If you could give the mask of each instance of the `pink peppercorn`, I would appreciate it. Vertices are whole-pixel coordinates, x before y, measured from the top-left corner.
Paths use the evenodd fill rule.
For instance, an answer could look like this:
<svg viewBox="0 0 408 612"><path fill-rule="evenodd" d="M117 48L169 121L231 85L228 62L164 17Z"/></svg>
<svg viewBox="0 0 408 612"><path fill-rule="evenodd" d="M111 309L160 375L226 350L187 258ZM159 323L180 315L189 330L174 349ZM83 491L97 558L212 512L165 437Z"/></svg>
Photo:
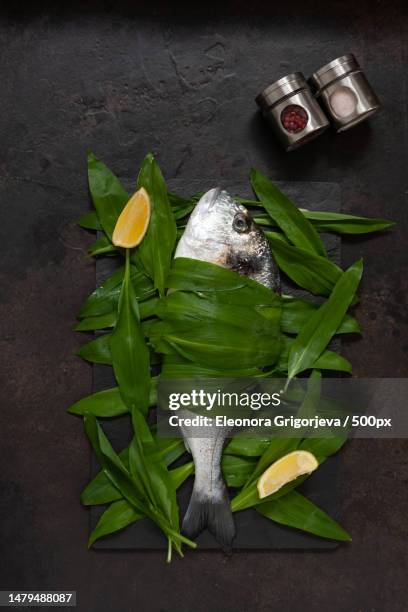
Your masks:
<svg viewBox="0 0 408 612"><path fill-rule="evenodd" d="M308 122L308 117L307 113L304 108L298 105L289 105L282 110L281 117L281 121L284 128L290 133L298 133L302 131L306 126Z"/></svg>

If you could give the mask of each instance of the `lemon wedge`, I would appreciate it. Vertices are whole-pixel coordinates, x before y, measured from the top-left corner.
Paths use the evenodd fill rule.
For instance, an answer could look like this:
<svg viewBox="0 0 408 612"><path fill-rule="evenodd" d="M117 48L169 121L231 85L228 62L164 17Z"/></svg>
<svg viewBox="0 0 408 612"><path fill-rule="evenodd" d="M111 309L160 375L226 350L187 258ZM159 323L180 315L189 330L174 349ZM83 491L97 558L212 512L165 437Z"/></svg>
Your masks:
<svg viewBox="0 0 408 612"><path fill-rule="evenodd" d="M147 230L150 219L151 208L149 195L143 187L134 193L123 209L117 221L112 237L112 241L115 246L126 248L132 248L140 244Z"/></svg>
<svg viewBox="0 0 408 612"><path fill-rule="evenodd" d="M286 484L291 481L304 474L308 474L314 471L319 466L318 462L313 454L307 451L298 450L290 453L284 456L275 462L262 474L257 483L258 494L261 499L268 496L277 491Z"/></svg>

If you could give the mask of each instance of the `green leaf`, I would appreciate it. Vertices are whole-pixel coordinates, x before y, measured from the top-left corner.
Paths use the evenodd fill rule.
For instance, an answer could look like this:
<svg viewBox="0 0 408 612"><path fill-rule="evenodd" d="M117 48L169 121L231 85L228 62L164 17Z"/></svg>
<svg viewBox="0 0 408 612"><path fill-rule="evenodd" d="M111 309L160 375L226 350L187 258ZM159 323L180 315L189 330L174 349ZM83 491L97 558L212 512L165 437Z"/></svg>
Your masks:
<svg viewBox="0 0 408 612"><path fill-rule="evenodd" d="M244 485L255 468L256 460L226 454L222 457L222 469L224 478L228 487L240 487Z"/></svg>
<svg viewBox="0 0 408 612"><path fill-rule="evenodd" d="M256 335L250 336L244 330L222 324L215 323L210 326L194 327L194 337L188 328L182 330L179 326L166 324L161 327L155 326L155 335L151 335L150 339L156 350L160 351L160 341L164 340L185 358L212 368L231 370L238 363L242 369L259 366L272 365L280 354L280 339L278 335L265 336L262 329L258 329Z"/></svg>
<svg viewBox="0 0 408 612"><path fill-rule="evenodd" d="M191 461L169 471L169 474L171 478L174 488L177 489L181 486L188 477L194 473L194 463L195 462Z"/></svg>
<svg viewBox="0 0 408 612"><path fill-rule="evenodd" d="M117 253L117 249L105 236L99 239L92 243L88 249L88 254L92 256Z"/></svg>
<svg viewBox="0 0 408 612"><path fill-rule="evenodd" d="M133 479L140 482L140 487L146 491L145 497L149 499L162 513L174 530L179 531L179 513L175 487L149 428L142 414L137 410L132 410L132 421L135 434L129 448L129 468Z"/></svg>
<svg viewBox="0 0 408 612"><path fill-rule="evenodd" d="M320 464L328 457L334 454L340 450L347 440L347 434L339 436L334 436L326 438L306 438L299 444L299 450L305 450L311 452L318 460Z"/></svg>
<svg viewBox="0 0 408 612"><path fill-rule="evenodd" d="M168 195L168 199L172 209L179 209L180 207L184 207L187 204L191 202L191 199L188 199L177 194L169 191L167 195Z"/></svg>
<svg viewBox="0 0 408 612"><path fill-rule="evenodd" d="M93 415L87 413L84 418L85 431L90 441L99 463L105 474L115 488L119 490L124 498L130 503L135 510L141 513L151 514L150 509L143 503L143 492L137 487L137 483L131 479L130 475L119 456L115 452L106 436Z"/></svg>
<svg viewBox="0 0 408 612"><path fill-rule="evenodd" d="M295 339L289 351L288 370L288 379L292 378L297 374L313 366L321 355L342 322L360 282L363 269L362 260L354 264L341 276L328 300L314 313Z"/></svg>
<svg viewBox="0 0 408 612"><path fill-rule="evenodd" d="M373 224L361 223L349 223L345 222L341 223L329 222L324 223L322 222L313 222L313 225L319 233L327 232L331 232L343 235L363 235L381 231L388 229L395 225L395 222L388 222L384 220L376 219L370 220Z"/></svg>
<svg viewBox="0 0 408 612"><path fill-rule="evenodd" d="M162 364L161 375L164 378L195 378L200 377L209 378L228 377L232 378L243 377L253 377L258 376L263 373L259 368L249 368L245 369L225 368L221 370L190 361L183 357L174 350L174 354L165 354Z"/></svg>
<svg viewBox="0 0 408 612"><path fill-rule="evenodd" d="M112 365L112 358L110 346L110 335L106 333L100 335L95 339L81 346L77 353L78 356L92 363L97 363L107 365ZM144 334L146 335L146 330L144 329L145 323L142 323L142 329ZM152 354L149 359L152 363ZM160 361L156 362L160 364Z"/></svg>
<svg viewBox="0 0 408 612"><path fill-rule="evenodd" d="M256 194L267 212L282 230L290 241L296 246L300 248L326 258L326 251L319 235L311 224L285 194L284 194L270 181L259 171L252 169L251 174L251 184Z"/></svg>
<svg viewBox="0 0 408 612"><path fill-rule="evenodd" d="M107 477L104 471L100 471L88 484L83 491L81 495L81 503L85 505L95 505L106 504L122 498L120 491L115 487ZM183 439L158 439L157 441L159 448L158 452L166 465L169 465L181 457L186 452ZM175 487L179 486L180 478L184 475L186 479L189 474L185 474L189 464L182 465L183 471L180 467L170 471ZM126 468L129 469L129 448L126 448L118 455Z"/></svg>
<svg viewBox="0 0 408 612"><path fill-rule="evenodd" d="M169 271L176 240L176 224L168 198L166 185L159 167L153 156L149 153L143 162L138 179L138 188L144 187L149 195L152 208L150 221L146 235L139 247L138 251L142 264L153 281L160 294L164 296L165 288L165 281Z"/></svg>
<svg viewBox="0 0 408 612"><path fill-rule="evenodd" d="M268 236L276 263L282 271L298 285L316 295L328 296L341 276L342 270L336 265L323 257L314 254L304 249L291 246L286 244L282 241L270 236Z"/></svg>
<svg viewBox="0 0 408 612"><path fill-rule="evenodd" d="M122 186L116 176L99 160L95 156L92 152L88 152L88 175L89 187L92 198L100 223L108 237L111 238L117 220L123 208L129 199L129 195Z"/></svg>
<svg viewBox="0 0 408 612"><path fill-rule="evenodd" d="M93 291L91 295L87 299L79 312L79 318L89 317L109 313L117 308L125 267L121 266L99 287Z"/></svg>
<svg viewBox="0 0 408 612"><path fill-rule="evenodd" d="M75 328L76 331L93 331L105 329L115 326L117 318L117 311L113 311L108 313L84 318L79 322ZM155 314L157 299L155 298L150 298L139 303L139 310L140 320L143 320L153 316Z"/></svg>
<svg viewBox="0 0 408 612"><path fill-rule="evenodd" d="M129 409L136 408L146 414L149 406L150 372L150 364L149 351L145 342L139 319L139 313L137 299L130 278L130 271L129 250L126 250L126 261L125 272L119 302L117 321L114 330L110 335L110 346L113 366L122 399Z"/></svg>
<svg viewBox="0 0 408 612"><path fill-rule="evenodd" d="M322 376L319 371L313 370L311 373L307 382L307 389L297 413L297 418L312 418L316 413L319 401L321 397L321 382Z"/></svg>
<svg viewBox="0 0 408 612"><path fill-rule="evenodd" d="M302 441L298 439L291 439L277 438L271 441L274 443L274 450L278 451L279 445L279 441L284 442L285 440L289 443L286 448L282 448L275 454L271 452L271 458L264 461L261 469L256 469L246 484L231 501L231 508L233 512L240 511L255 506L259 506L272 500L277 499L282 497L302 484L310 475L303 475L287 484L264 500L259 498L256 484L259 477L268 466L281 457L296 449L309 451L315 456L320 465L330 456L335 453L343 446L347 439L347 435L344 436L334 436L330 438L307 438Z"/></svg>
<svg viewBox="0 0 408 612"><path fill-rule="evenodd" d="M244 488L240 490L238 494L231 500L231 508L232 512L240 511L260 505L266 501L259 498L256 481L252 481L248 484L246 484ZM296 479L289 482L276 492L268 496L268 500L274 499L278 499L297 487L305 481L308 475L303 475Z"/></svg>
<svg viewBox="0 0 408 612"><path fill-rule="evenodd" d="M81 346L81 347L77 353L78 356L92 363L96 363L110 365L112 364L112 360L110 348L110 334L102 334L95 339Z"/></svg>
<svg viewBox="0 0 408 612"><path fill-rule="evenodd" d="M110 507L102 514L97 524L90 535L88 542L88 547L92 546L95 542L102 537L116 532L123 529L130 524L145 517L143 513L134 509L125 498L112 503Z"/></svg>
<svg viewBox="0 0 408 612"><path fill-rule="evenodd" d="M191 213L194 208L195 204L189 204L184 207L177 210L173 209L173 212L174 218L177 222L177 225L183 226L186 224L187 220L187 216ZM183 219L185 221L179 221Z"/></svg>
<svg viewBox="0 0 408 612"><path fill-rule="evenodd" d="M184 440L181 438L177 438L173 439L169 438L161 438L156 435L155 439L159 454L166 464L168 466L181 457L186 451Z"/></svg>
<svg viewBox="0 0 408 612"><path fill-rule="evenodd" d="M152 298L142 301L139 305L140 319L143 320L154 316L156 312L157 302L158 302L158 298Z"/></svg>
<svg viewBox="0 0 408 612"><path fill-rule="evenodd" d="M117 313L113 311L108 313L97 316L88 317L81 320L75 327L75 331L91 331L104 329L109 328L114 326L117 318Z"/></svg>
<svg viewBox="0 0 408 612"><path fill-rule="evenodd" d="M88 484L81 493L81 503L86 506L107 504L118 500L123 499L121 492L112 483L107 476L105 472L102 469ZM123 452L119 456L125 464ZM127 456L128 454L128 449L125 449ZM128 460L126 462L128 466Z"/></svg>
<svg viewBox="0 0 408 612"><path fill-rule="evenodd" d="M69 413L79 415L84 415L88 413L98 417L112 417L119 416L128 412L128 408L121 398L118 387L104 390L85 397L72 405L68 410Z"/></svg>
<svg viewBox="0 0 408 612"><path fill-rule="evenodd" d="M157 351L167 354L177 351L183 358L208 369L235 371L238 363L240 371L251 369L254 375L260 374L252 369L274 364L280 352L280 330L281 298L265 287L256 282L213 264L180 258L175 261L170 274L168 285L178 291L169 294L158 303L156 312L163 320L150 327L150 341Z"/></svg>
<svg viewBox="0 0 408 612"><path fill-rule="evenodd" d="M280 307L260 305L251 309L246 305L237 305L231 291L227 291L225 296L219 291L209 295L189 293L180 290L162 299L155 310L165 323L152 326L150 337L152 344L158 348L163 339L186 358L206 366L224 369L234 368L238 362L241 368L253 367L273 364L279 354L280 318L281 311ZM232 303L226 302L227 297Z"/></svg>
<svg viewBox="0 0 408 612"><path fill-rule="evenodd" d="M392 227L396 223L382 219L374 219L338 213L314 211L309 211L305 209L299 209L307 220L308 219L317 232L332 232L340 234L351 235L366 234L381 231ZM274 227L277 225L268 214L256 213L253 218L256 224L269 227ZM257 202L258 206L261 203Z"/></svg>
<svg viewBox="0 0 408 612"><path fill-rule="evenodd" d="M103 390L87 396L70 406L68 410L69 414L84 415L89 413L97 417L115 417L127 413L128 409L122 398L118 387ZM157 377L153 377L151 383L149 397L149 406L154 406L157 402Z"/></svg>
<svg viewBox="0 0 408 612"><path fill-rule="evenodd" d="M325 512L308 499L296 491L291 491L286 495L277 499L262 504L256 507L257 511L264 516L278 523L305 531L321 537L339 541L351 541L350 535L335 521Z"/></svg>
<svg viewBox="0 0 408 612"><path fill-rule="evenodd" d="M97 215L95 211L91 211L81 217L78 221L78 225L85 229L95 230L95 231L103 229L100 223Z"/></svg>
<svg viewBox="0 0 408 612"><path fill-rule="evenodd" d="M163 320L174 323L178 327L185 324L189 327L196 327L205 324L223 324L247 330L248 336L260 326L276 334L280 327L281 307L279 303L275 306L258 304L254 302L252 310L248 310L249 305L241 297L241 290L234 292L215 292L211 294L198 294L178 290L161 299L158 303L156 309L156 314Z"/></svg>
<svg viewBox="0 0 408 612"><path fill-rule="evenodd" d="M187 258L175 258L167 282L169 288L188 291L216 293L221 292L232 292L225 295L224 302L231 300L235 303L246 304L280 305L280 297L272 291L259 283L249 278L215 264ZM216 299L223 299L221 295ZM237 292L238 288L242 290Z"/></svg>
<svg viewBox="0 0 408 612"><path fill-rule="evenodd" d="M255 468L244 487L237 494L231 501L231 508L233 512L239 511L253 506L257 504L261 503L257 490L256 483L259 477L265 470L268 467L278 459L296 449L300 443L300 439L278 438L273 438L270 442L267 448L259 460Z"/></svg>
<svg viewBox="0 0 408 612"><path fill-rule="evenodd" d="M113 502L110 506L101 516L96 526L91 534L87 545L90 546L97 540L104 536L114 533L139 520L145 517L145 515L137 511L130 505L128 501L123 499ZM190 475L194 472L194 463L190 462L171 471L170 476L175 487L178 488L186 479Z"/></svg>
<svg viewBox="0 0 408 612"><path fill-rule="evenodd" d="M353 372L352 371L352 364L344 357L337 353L332 351L326 350L322 354L313 364L313 368L317 369L337 371L349 373Z"/></svg>
<svg viewBox="0 0 408 612"><path fill-rule="evenodd" d="M255 438L255 439L236 436L227 444L224 450L224 455L235 455L247 457L258 457L262 455L270 443L270 439Z"/></svg>
<svg viewBox="0 0 408 612"><path fill-rule="evenodd" d="M306 323L310 317L320 305L306 300L293 298L289 296L283 296L282 307L282 315L281 320L282 332L290 334L297 334ZM336 334L353 333L361 333L360 326L354 317L346 314L340 326L337 330Z"/></svg>
<svg viewBox="0 0 408 612"><path fill-rule="evenodd" d="M302 213L313 225L317 231L330 231L337 232L341 234L364 234L383 230L394 226L395 222L383 219L370 218L340 213L321 211L312 211L307 209L299 208ZM255 221L261 225L275 225L270 216L266 214L255 213L256 215ZM250 200L237 197L235 199L246 207L255 208L263 207L262 202L254 200Z"/></svg>
<svg viewBox="0 0 408 612"><path fill-rule="evenodd" d="M370 218L340 213L315 211L311 211L304 209L300 209L306 218L310 220L318 231L327 231L336 232L342 234L365 234L385 230L395 225L395 222L383 219Z"/></svg>
<svg viewBox="0 0 408 612"><path fill-rule="evenodd" d="M125 270L125 266L121 266L99 287L89 296L79 313L80 318L95 316L109 313L117 309L122 284ZM138 300L144 300L154 294L154 288L150 280L134 266L130 266L130 273L131 282Z"/></svg>
<svg viewBox="0 0 408 612"><path fill-rule="evenodd" d="M171 205L175 221L176 220L182 219L185 217L194 209L196 203L181 197L173 193L168 192L168 197L170 205Z"/></svg>
<svg viewBox="0 0 408 612"><path fill-rule="evenodd" d="M318 408L321 404L321 382L322 376L320 371L314 370L311 373L307 382L307 387L306 392L303 396L302 402L297 412L297 418L301 419L304 418L311 418L316 415ZM298 431L298 436L301 437L307 428L304 428ZM301 446L301 442L299 446Z"/></svg>
<svg viewBox="0 0 408 612"><path fill-rule="evenodd" d="M231 507L233 511L237 511L257 505L263 502L259 497L256 484L258 479L270 465L282 457L295 450L302 444L300 438L275 438L270 441L269 445L262 455L244 487L233 499L231 503ZM298 411L298 416L312 416L315 412L321 393L321 373L314 371L309 378L306 392L303 396L302 403ZM306 475L288 483L267 499L280 497L300 484L306 477Z"/></svg>
<svg viewBox="0 0 408 612"><path fill-rule="evenodd" d="M325 350L310 367L315 369L326 370L333 370L350 373L352 370L351 364L348 360L337 353L329 350ZM283 346L276 369L283 373L288 371L288 360L290 351L296 339L284 336L283 339Z"/></svg>
<svg viewBox="0 0 408 612"><path fill-rule="evenodd" d="M180 534L179 525L179 513L176 495L176 489L150 430L142 414L136 408L132 412L132 421L135 434L129 446L129 467L132 478L141 492L144 499L155 508L152 518L157 521L158 519L162 529L167 533L169 541L169 554L171 558L171 549L173 545L181 555L181 543L184 542L195 548L195 544Z"/></svg>
<svg viewBox="0 0 408 612"><path fill-rule="evenodd" d="M277 240L289 246L292 246L288 239L287 239L283 233L272 231L264 231L264 233L267 238L271 243L272 238L273 239Z"/></svg>
<svg viewBox="0 0 408 612"><path fill-rule="evenodd" d="M120 458L115 452L106 436L93 415L87 414L84 419L85 430L99 462L107 477L136 511L146 514L150 518L161 528L168 540L169 546L167 560L171 561L171 552L173 545L181 555L181 546L183 542L195 549L196 544L179 533L179 526L174 524L174 520L170 520L162 513L161 508L155 506L154 501L146 490L142 477L146 479L147 475L134 469L132 453L136 445L142 445L141 441L135 436L129 449L129 461L131 472L130 475ZM138 418L143 419L142 415L135 409L132 416L135 420L134 427ZM172 506L172 519L178 510ZM144 436L145 432L138 431L139 435Z"/></svg>

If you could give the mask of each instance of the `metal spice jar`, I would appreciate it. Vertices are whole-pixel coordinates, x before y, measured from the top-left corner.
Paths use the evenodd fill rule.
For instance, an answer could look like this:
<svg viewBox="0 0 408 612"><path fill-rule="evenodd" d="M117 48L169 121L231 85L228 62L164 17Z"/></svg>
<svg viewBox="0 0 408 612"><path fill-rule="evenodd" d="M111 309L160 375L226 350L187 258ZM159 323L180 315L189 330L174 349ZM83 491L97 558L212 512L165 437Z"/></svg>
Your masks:
<svg viewBox="0 0 408 612"><path fill-rule="evenodd" d="M344 131L366 119L378 110L380 103L375 93L366 78L353 54L348 54L337 58L325 65L313 74L310 81L316 92L316 97L322 104L338 132Z"/></svg>
<svg viewBox="0 0 408 612"><path fill-rule="evenodd" d="M329 125L327 118L314 97L302 73L297 72L287 75L270 85L257 96L256 101L264 116L287 151L292 150L313 139L325 130Z"/></svg>

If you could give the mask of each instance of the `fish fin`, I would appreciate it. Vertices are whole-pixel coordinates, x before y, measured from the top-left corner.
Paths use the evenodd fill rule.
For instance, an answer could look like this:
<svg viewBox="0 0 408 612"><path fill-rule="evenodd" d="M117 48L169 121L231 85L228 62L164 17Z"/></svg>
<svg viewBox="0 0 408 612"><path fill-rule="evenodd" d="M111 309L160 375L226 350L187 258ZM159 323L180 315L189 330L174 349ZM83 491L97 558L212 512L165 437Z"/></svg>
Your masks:
<svg viewBox="0 0 408 612"><path fill-rule="evenodd" d="M236 531L227 490L224 483L222 483L222 489L217 491L217 497L204 494L200 491L194 489L182 524L182 530L185 535L190 538L194 538L202 531L207 528L225 551L231 550Z"/></svg>

